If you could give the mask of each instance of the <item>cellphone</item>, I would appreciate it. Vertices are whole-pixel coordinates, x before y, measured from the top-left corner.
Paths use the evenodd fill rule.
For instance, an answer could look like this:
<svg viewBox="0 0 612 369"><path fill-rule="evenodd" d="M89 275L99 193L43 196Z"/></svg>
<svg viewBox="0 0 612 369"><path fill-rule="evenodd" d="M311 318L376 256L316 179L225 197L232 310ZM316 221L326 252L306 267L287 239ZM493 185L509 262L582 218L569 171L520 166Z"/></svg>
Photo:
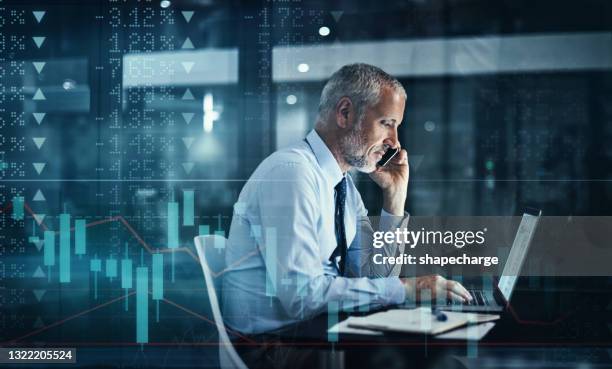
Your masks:
<svg viewBox="0 0 612 369"><path fill-rule="evenodd" d="M389 148L385 153L381 159L377 164L378 167L383 167L399 152L399 148Z"/></svg>

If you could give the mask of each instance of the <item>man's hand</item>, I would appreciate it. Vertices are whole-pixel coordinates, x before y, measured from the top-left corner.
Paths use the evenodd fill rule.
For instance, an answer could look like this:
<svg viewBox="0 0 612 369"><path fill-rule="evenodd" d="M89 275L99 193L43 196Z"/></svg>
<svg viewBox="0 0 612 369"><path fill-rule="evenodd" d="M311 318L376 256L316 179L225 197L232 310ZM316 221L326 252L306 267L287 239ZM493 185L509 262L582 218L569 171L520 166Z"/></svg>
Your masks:
<svg viewBox="0 0 612 369"><path fill-rule="evenodd" d="M409 175L408 156L407 151L403 149L385 166L377 168L374 172L370 173L370 177L374 180L383 191L383 209L393 215L404 216L404 207L406 199Z"/></svg>
<svg viewBox="0 0 612 369"><path fill-rule="evenodd" d="M413 278L402 278L401 281L404 285L407 296L416 296L416 301L419 302L424 300L421 294L421 290L428 290L429 293L428 300L435 300L440 298L449 299L461 302L471 301L472 298L468 291L458 282L446 279L439 275L430 275L426 276Z"/></svg>

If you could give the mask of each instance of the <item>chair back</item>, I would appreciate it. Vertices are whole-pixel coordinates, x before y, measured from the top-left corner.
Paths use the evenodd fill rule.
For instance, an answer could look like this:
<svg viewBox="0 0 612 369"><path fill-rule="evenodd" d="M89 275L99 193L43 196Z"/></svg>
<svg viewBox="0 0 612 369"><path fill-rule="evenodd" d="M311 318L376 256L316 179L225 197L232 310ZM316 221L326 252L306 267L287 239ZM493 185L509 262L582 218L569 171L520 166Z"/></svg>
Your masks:
<svg viewBox="0 0 612 369"><path fill-rule="evenodd" d="M209 301L215 324L218 332L219 342L219 352L220 368L225 368L248 369L236 351L227 333L223 320L219 303L219 298L222 294L222 277L217 273L222 273L226 266L225 261L225 249L227 241L224 237L218 235L197 236L194 239L196 249L203 272Z"/></svg>

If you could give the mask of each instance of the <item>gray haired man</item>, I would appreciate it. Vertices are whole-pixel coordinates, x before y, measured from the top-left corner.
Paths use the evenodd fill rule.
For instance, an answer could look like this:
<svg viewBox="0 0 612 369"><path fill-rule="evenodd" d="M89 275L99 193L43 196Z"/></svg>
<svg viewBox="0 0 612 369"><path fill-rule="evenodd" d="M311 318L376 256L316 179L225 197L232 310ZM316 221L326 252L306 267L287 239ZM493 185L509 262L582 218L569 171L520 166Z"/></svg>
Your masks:
<svg viewBox="0 0 612 369"><path fill-rule="evenodd" d="M352 168L369 175L382 191L383 206L379 228L383 231L395 229L408 219L405 209L409 175L408 154L403 148L385 167L377 167L377 163L389 148L401 148L397 133L404 114L406 93L399 81L374 65L352 64L343 67L332 75L322 92L316 125L306 138L269 156L260 164L242 190L234 210L226 253L226 263L230 266L223 279L223 310L226 323L233 329L250 335L278 330L331 309L352 308L363 304L384 305L403 303L407 296L420 297L420 290L427 289L429 298L445 297L463 301L472 298L461 284L436 276L399 278L399 269L392 265L372 265L373 253L397 254L403 245L375 249L362 239L370 238L373 231L360 195L349 173Z"/></svg>

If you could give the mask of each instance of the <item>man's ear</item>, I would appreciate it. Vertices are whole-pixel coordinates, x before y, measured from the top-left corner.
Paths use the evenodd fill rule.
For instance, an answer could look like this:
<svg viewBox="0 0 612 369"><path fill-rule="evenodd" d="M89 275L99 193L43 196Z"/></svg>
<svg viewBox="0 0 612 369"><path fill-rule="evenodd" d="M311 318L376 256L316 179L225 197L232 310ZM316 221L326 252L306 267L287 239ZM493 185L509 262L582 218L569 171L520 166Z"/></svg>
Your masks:
<svg viewBox="0 0 612 369"><path fill-rule="evenodd" d="M342 128L347 128L351 126L353 118L354 112L354 107L349 97L342 97L336 105L335 110L335 114L337 125Z"/></svg>

